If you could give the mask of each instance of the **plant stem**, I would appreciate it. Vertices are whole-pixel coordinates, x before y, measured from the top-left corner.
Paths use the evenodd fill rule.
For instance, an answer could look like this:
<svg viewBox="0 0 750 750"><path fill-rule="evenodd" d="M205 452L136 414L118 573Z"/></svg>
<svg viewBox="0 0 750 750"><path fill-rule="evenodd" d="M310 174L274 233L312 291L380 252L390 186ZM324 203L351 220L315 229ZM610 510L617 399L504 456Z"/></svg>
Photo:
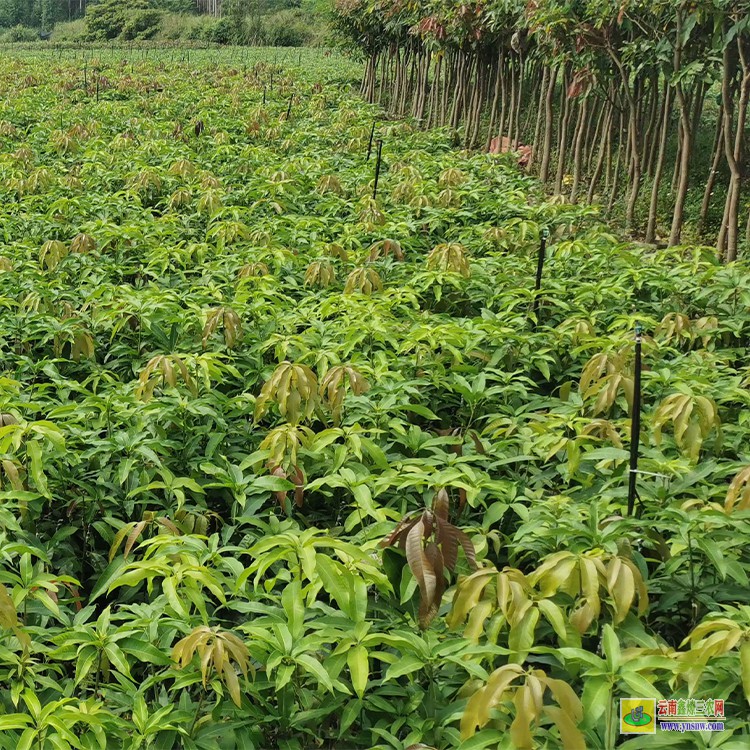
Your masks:
<svg viewBox="0 0 750 750"><path fill-rule="evenodd" d="M205 698L205 691L202 691L199 700L193 720L190 727L189 735L192 740L193 734L202 709Z"/></svg>
<svg viewBox="0 0 750 750"><path fill-rule="evenodd" d="M609 692L605 724L605 750L613 750L614 746L613 737L613 702L614 698L611 692Z"/></svg>

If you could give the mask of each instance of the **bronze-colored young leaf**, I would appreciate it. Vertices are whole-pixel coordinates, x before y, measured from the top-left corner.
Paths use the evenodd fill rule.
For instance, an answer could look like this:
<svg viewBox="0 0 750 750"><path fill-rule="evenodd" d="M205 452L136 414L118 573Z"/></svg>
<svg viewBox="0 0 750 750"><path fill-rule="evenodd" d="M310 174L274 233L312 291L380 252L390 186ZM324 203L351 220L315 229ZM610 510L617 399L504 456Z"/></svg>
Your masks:
<svg viewBox="0 0 750 750"><path fill-rule="evenodd" d="M351 365L341 364L330 368L320 382L319 392L323 401L331 410L335 424L340 422L343 404L347 388L355 395L361 395L369 390L369 384L362 374Z"/></svg>
<svg viewBox="0 0 750 750"><path fill-rule="evenodd" d="M318 405L318 384L316 376L308 366L285 361L278 365L271 376L264 385L255 405L255 420L260 419L266 412L271 401L276 403L282 417L292 424L296 424L303 420L310 420Z"/></svg>
<svg viewBox="0 0 750 750"><path fill-rule="evenodd" d="M244 642L231 632L205 626L198 626L187 636L174 645L172 659L177 662L180 669L185 669L193 660L194 656L198 653L203 688L206 688L210 677L214 674L224 683L233 702L239 707L241 703L241 690L235 666L239 668L246 679L249 670L254 671L249 658L249 652Z"/></svg>
<svg viewBox="0 0 750 750"><path fill-rule="evenodd" d="M750 509L750 466L746 466L735 475L728 488L724 504L724 508L727 513L731 513L734 510L742 511Z"/></svg>
<svg viewBox="0 0 750 750"><path fill-rule="evenodd" d="M367 295L373 294L374 292L382 290L383 286L382 280L376 270L372 268L359 268L353 270L346 279L344 290L344 294L352 294L357 293Z"/></svg>
<svg viewBox="0 0 750 750"><path fill-rule="evenodd" d="M446 520L448 513L446 506L447 492L442 488L436 493L431 510L423 510L416 518L403 518L392 533L381 542L382 547L398 546L405 551L408 565L419 587L420 599L418 622L421 628L426 628L437 614L445 588L445 570L455 570L458 546L463 548L468 562L472 568L477 568L474 548L466 534Z"/></svg>
<svg viewBox="0 0 750 750"><path fill-rule="evenodd" d="M225 343L228 349L232 349L236 344L242 335L242 327L240 317L231 307L225 306L221 306L208 311L206 321L202 334L202 345L205 350L210 337L221 327Z"/></svg>
<svg viewBox="0 0 750 750"><path fill-rule="evenodd" d="M335 280L335 270L333 266L330 262L323 260L317 260L309 264L306 270L304 281L305 286L329 287Z"/></svg>
<svg viewBox="0 0 750 750"><path fill-rule="evenodd" d="M514 717L509 730L513 746L522 750L532 750L535 746L535 734L545 716L552 720L559 732L563 750L587 750L584 736L577 726L582 721L583 709L581 702L572 689L560 680L549 677L543 670L537 669L526 671L518 664L507 664L495 670L489 677L486 684L480 688L470 697L462 717L460 727L462 739L467 740L490 721L492 708L505 706L507 711L512 703ZM545 695L551 695L555 703L545 703Z"/></svg>
<svg viewBox="0 0 750 750"><path fill-rule="evenodd" d="M459 243L444 243L436 246L431 250L427 257L427 267L432 270L436 270L456 273L466 278L470 277L471 273L467 252L465 247Z"/></svg>

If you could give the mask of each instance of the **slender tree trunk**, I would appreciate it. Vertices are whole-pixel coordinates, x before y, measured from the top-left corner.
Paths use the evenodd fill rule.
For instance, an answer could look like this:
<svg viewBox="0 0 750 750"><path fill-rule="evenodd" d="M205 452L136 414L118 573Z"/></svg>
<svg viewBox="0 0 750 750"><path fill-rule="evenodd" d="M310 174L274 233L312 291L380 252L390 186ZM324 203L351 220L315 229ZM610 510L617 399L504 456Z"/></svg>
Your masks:
<svg viewBox="0 0 750 750"><path fill-rule="evenodd" d="M671 116L671 90L669 84L665 82L663 95L662 120L657 157L655 161L655 169L653 179L645 241L651 243L655 242L658 210L658 203L659 191L663 170Z"/></svg>
<svg viewBox="0 0 750 750"><path fill-rule="evenodd" d="M688 186L690 161L692 153L692 128L691 115L681 81L677 80L675 84L675 93L682 125L681 134L679 172L678 182L669 241L669 247L679 244L681 237L684 213L684 208ZM682 71L682 47L683 11L681 7L676 14L676 34L677 40L674 53L674 70L677 75Z"/></svg>
<svg viewBox="0 0 750 750"><path fill-rule="evenodd" d="M537 108L535 127L531 153L529 158L528 169L532 169L540 144L540 138L543 120L544 104L549 83L549 68L545 65L543 68L541 83L539 87L539 98Z"/></svg>
<svg viewBox="0 0 750 750"><path fill-rule="evenodd" d="M522 105L523 86L524 76L524 70L525 64L522 56L519 55L517 92L516 97L514 124L514 136L513 147L517 149L521 142L520 120L520 116Z"/></svg>
<svg viewBox="0 0 750 750"><path fill-rule="evenodd" d="M594 107L599 113L594 117L589 117L589 124L595 123L592 136L590 128L588 128L584 137L584 159L587 171L591 173L593 166L594 158L598 155L603 138L602 135L608 109L602 102L602 106L597 107L597 102L594 94L592 92L592 97L594 97Z"/></svg>
<svg viewBox="0 0 750 750"><path fill-rule="evenodd" d="M574 139L573 174L573 180L571 188L570 197L571 203L575 203L578 189L581 180L583 145L583 139L588 123L588 109L589 97L587 94L583 94L579 105L578 122Z"/></svg>
<svg viewBox="0 0 750 750"><path fill-rule="evenodd" d="M649 100L647 110L647 115L644 111L644 118L647 123L643 140L644 146L644 168L643 170L646 175L653 175L649 157L653 152L652 144L659 139L654 136L658 128L659 118L659 102L661 97L658 95L659 89L659 76L657 71L651 78L649 89Z"/></svg>
<svg viewBox="0 0 750 750"><path fill-rule="evenodd" d="M723 110L720 108L717 120L713 150L713 157L709 174L706 181L697 229L699 236L702 234L705 228L718 169L724 149L723 132Z"/></svg>
<svg viewBox="0 0 750 750"><path fill-rule="evenodd" d="M500 74L501 78L501 107L499 121L498 134L497 134L501 149L504 136L505 136L505 122L507 107L507 79L508 63L503 54L503 63L501 66Z"/></svg>
<svg viewBox="0 0 750 750"><path fill-rule="evenodd" d="M511 55L509 72L510 78L510 101L508 109L508 122L507 129L509 144L509 148L513 148L515 144L515 132L514 128L515 122L516 100L517 91L516 80L516 60Z"/></svg>
<svg viewBox="0 0 750 750"><path fill-rule="evenodd" d="M602 171L606 154L609 148L609 143L611 136L612 122L614 109L610 104L607 109L603 133L604 135L601 140L597 160L590 183L587 196L588 205L592 203L595 193L596 187L601 176Z"/></svg>
<svg viewBox="0 0 750 750"><path fill-rule="evenodd" d="M563 80L563 85L561 90L562 102L562 116L560 120L558 143L558 160L555 184L555 195L561 194L566 161L567 130L571 109L568 94L568 75L566 69Z"/></svg>
<svg viewBox="0 0 750 750"><path fill-rule="evenodd" d="M551 69L549 79L545 100L545 114L544 139L540 171L540 180L546 184L549 176L549 166L551 154L551 147L553 124L553 100L558 70L555 66Z"/></svg>
<svg viewBox="0 0 750 750"><path fill-rule="evenodd" d="M626 225L631 231L635 229L635 209L641 185L641 164L638 137L638 109L634 91L629 82L629 78L621 62L615 57L616 63L620 70L624 89L628 104L629 117L628 124L628 130L630 149L630 176L632 183L631 189L626 208Z"/></svg>
<svg viewBox="0 0 750 750"><path fill-rule="evenodd" d="M744 133L750 87L750 74L744 51L742 34L737 36L737 46L742 67L742 76L740 86L740 97L737 109L737 123L734 137L732 141L733 123L733 103L731 95L731 83L736 65L731 58L730 44L726 45L723 56L724 76L722 82L722 96L724 111L724 135L725 153L730 172L730 182L725 205L725 219L720 234L719 247L724 250L724 257L727 262L736 261L738 246L738 233L739 205L742 181L741 163L744 143Z"/></svg>
<svg viewBox="0 0 750 750"><path fill-rule="evenodd" d="M621 109L619 115L617 133L617 146L613 149L614 157L614 165L612 177L612 184L610 198L607 207L606 215L610 216L612 212L616 198L619 192L619 182L621 163L622 141L622 136L624 125L624 113Z"/></svg>

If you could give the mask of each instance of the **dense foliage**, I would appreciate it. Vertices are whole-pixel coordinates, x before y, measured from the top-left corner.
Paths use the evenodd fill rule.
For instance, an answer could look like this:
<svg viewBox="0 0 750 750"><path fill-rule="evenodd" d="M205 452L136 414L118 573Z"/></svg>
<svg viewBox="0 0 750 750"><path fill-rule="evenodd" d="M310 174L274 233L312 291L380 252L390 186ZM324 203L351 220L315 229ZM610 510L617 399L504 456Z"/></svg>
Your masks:
<svg viewBox="0 0 750 750"><path fill-rule="evenodd" d="M654 249L621 243L600 224L593 209L546 198L509 156L454 152L444 134L380 119L370 142L375 109L349 92L358 72L336 57L273 62L273 56L161 55L130 61L110 52L92 60L39 53L0 60L2 232L0 256L0 748L405 748L419 742L438 748L615 748L619 696L725 699L727 732L636 738L621 747L747 748L750 689L750 512L749 397L750 273L744 262L721 265L709 247ZM633 378L633 328L644 326L643 419L636 514L624 516ZM541 291L533 293L540 236L549 233ZM378 138L383 141L377 200L372 197Z"/></svg>
<svg viewBox="0 0 750 750"><path fill-rule="evenodd" d="M59 42L123 41L144 40L195 42L218 44L297 46L318 44L327 33L327 17L331 7L327 0L198 0L0 0L0 42L30 42L44 40Z"/></svg>
<svg viewBox="0 0 750 750"><path fill-rule="evenodd" d="M376 101L398 114L410 113L425 124L450 126L467 146L510 151L522 145L527 163L554 192L577 202L602 204L636 236L675 247L684 240L714 242L722 255L731 261L750 240L750 215L747 198L746 126L750 87L750 8L746 0L563 3L559 0L536 0L528 2L441 0L407 3L389 1L337 0L337 26L345 42L368 60L361 89L370 101Z"/></svg>

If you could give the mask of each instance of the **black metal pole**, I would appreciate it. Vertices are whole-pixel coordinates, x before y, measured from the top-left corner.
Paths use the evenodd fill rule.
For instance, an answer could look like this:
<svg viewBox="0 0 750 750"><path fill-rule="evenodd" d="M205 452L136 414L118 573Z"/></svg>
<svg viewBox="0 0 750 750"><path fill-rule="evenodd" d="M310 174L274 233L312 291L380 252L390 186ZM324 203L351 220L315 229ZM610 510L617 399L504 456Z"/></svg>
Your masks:
<svg viewBox="0 0 750 750"><path fill-rule="evenodd" d="M375 130L376 125L375 121L373 121L370 134L369 139L367 154L367 161L369 161L371 154L372 147Z"/></svg>
<svg viewBox="0 0 750 750"><path fill-rule="evenodd" d="M382 140L378 139L377 143L377 147L376 164L374 185L373 192L373 199L377 198L376 197L377 191L381 166L382 154Z"/></svg>
<svg viewBox="0 0 750 750"><path fill-rule="evenodd" d="M641 381L642 359L642 328L640 324L635 325L635 353L633 399L631 423L631 431L627 512L627 516L632 516L634 512L635 500L637 495L636 486L641 416Z"/></svg>
<svg viewBox="0 0 750 750"><path fill-rule="evenodd" d="M544 263L545 261L547 240L549 236L549 231L545 228L541 231L538 255L533 306L534 322L534 328L538 323L540 304L540 294Z"/></svg>
<svg viewBox="0 0 750 750"><path fill-rule="evenodd" d="M266 104L266 87L264 84L263 91L263 106L267 105Z"/></svg>
<svg viewBox="0 0 750 750"><path fill-rule="evenodd" d="M290 96L288 107L286 115L287 122L290 118L293 100L293 96L294 95Z"/></svg>

